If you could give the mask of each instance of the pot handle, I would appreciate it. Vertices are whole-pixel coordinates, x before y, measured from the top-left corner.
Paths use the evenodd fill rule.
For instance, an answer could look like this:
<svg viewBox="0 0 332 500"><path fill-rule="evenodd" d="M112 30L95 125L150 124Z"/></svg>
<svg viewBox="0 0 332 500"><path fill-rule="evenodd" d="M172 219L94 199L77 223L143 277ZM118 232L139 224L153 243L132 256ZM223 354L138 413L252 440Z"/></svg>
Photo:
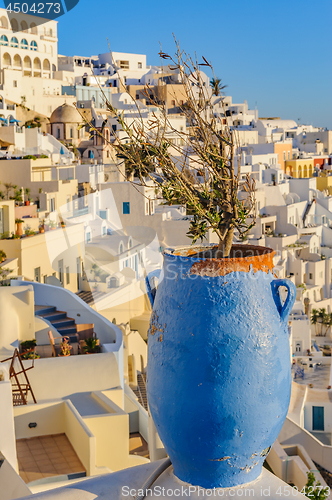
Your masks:
<svg viewBox="0 0 332 500"><path fill-rule="evenodd" d="M297 290L293 282L287 279L276 279L271 282L272 292L273 298L277 307L281 320L285 320L288 316L294 304L296 297ZM288 291L287 297L284 304L282 305L279 292L280 285L286 287Z"/></svg>
<svg viewBox="0 0 332 500"><path fill-rule="evenodd" d="M157 269L153 271L152 271L146 276L145 281L146 288L148 297L151 304L152 309L153 308L156 292L156 288L151 289L150 280L151 278L156 277L159 279L161 273L161 269Z"/></svg>

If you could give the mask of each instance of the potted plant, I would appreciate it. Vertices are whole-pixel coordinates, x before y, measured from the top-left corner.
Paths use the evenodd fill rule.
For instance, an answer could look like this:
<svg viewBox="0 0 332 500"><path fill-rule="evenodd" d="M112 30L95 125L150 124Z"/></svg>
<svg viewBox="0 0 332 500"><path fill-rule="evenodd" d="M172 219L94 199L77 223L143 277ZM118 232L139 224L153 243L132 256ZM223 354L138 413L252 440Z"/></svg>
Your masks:
<svg viewBox="0 0 332 500"><path fill-rule="evenodd" d="M30 350L35 348L37 344L36 339L31 339L33 340L27 340L20 343L21 352L24 354L25 352L30 351Z"/></svg>
<svg viewBox="0 0 332 500"><path fill-rule="evenodd" d="M146 87L146 97L157 111L153 114L148 126L141 119L127 121L109 102L106 107L116 116L125 138L113 134L112 143L128 174L132 171L143 186L157 182L166 204L185 205L193 216L187 233L195 245L164 251L163 272L153 271L147 278L147 288L152 310L148 339L148 377L147 386L149 405L156 428L174 467L174 474L185 482L206 488L235 486L252 481L260 475L265 458L278 435L287 415L291 390L291 368L289 360L288 317L296 296L296 286L288 279L275 279L273 273L273 249L233 243L234 237L244 237L255 223L254 181L248 174L243 181L240 175L241 161L236 132L227 113L223 97L219 94L224 117L217 118L213 112L213 101L201 71L204 66L213 70L205 58L199 65L177 47L175 59L161 51L160 56L168 62L177 73L183 88L185 106L178 105L190 126L188 131L177 129L167 112L166 105ZM211 232L219 238L216 246L197 245L197 241L202 240ZM187 157L182 151L195 154L192 169L188 172ZM279 287L287 287L287 298L283 304L279 294ZM156 288L151 282L158 277L163 277ZM198 170L205 175L200 181L195 174ZM152 174L158 169L159 180Z"/></svg>
<svg viewBox="0 0 332 500"><path fill-rule="evenodd" d="M33 340L29 340L21 342L20 346L21 354L21 359L25 360L32 359L39 359L40 355L36 352L36 348L37 342L36 344L36 339L31 339Z"/></svg>
<svg viewBox="0 0 332 500"><path fill-rule="evenodd" d="M27 198L27 200L25 202L25 206L29 206L30 204L30 199L29 195L31 191L31 189L30 188L26 188L25 191Z"/></svg>
<svg viewBox="0 0 332 500"><path fill-rule="evenodd" d="M39 233L41 233L41 234L45 232L45 219L43 219L41 224L39 226Z"/></svg>
<svg viewBox="0 0 332 500"><path fill-rule="evenodd" d="M28 226L26 230L25 231L25 236L27 237L31 236L35 234L33 230L30 230L32 229Z"/></svg>
<svg viewBox="0 0 332 500"><path fill-rule="evenodd" d="M63 337L63 341L60 344L61 350L59 354L59 356L64 357L70 356L70 352L72 348L72 347L69 343L69 337Z"/></svg>
<svg viewBox="0 0 332 500"><path fill-rule="evenodd" d="M23 228L22 226L24 221L22 219L18 218L15 219L16 227L16 233L14 233L18 236L22 236L23 234Z"/></svg>
<svg viewBox="0 0 332 500"><path fill-rule="evenodd" d="M96 337L92 337L85 339L85 344L84 342L83 348L86 354L91 354L99 352L99 339Z"/></svg>
<svg viewBox="0 0 332 500"><path fill-rule="evenodd" d="M2 250L0 250L0 263L4 262L5 261L7 257L6 253Z"/></svg>
<svg viewBox="0 0 332 500"><path fill-rule="evenodd" d="M36 353L34 349L30 352L23 353L21 356L21 359L25 360L32 359L39 359L40 357L41 356L37 353Z"/></svg>

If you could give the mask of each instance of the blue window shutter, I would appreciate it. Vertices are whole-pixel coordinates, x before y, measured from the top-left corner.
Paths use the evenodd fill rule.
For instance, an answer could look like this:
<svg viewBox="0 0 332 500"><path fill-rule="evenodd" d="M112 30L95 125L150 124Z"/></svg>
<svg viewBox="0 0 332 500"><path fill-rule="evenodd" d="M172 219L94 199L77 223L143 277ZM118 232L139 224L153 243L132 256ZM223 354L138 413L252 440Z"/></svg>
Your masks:
<svg viewBox="0 0 332 500"><path fill-rule="evenodd" d="M130 202L123 202L123 214L130 214Z"/></svg>

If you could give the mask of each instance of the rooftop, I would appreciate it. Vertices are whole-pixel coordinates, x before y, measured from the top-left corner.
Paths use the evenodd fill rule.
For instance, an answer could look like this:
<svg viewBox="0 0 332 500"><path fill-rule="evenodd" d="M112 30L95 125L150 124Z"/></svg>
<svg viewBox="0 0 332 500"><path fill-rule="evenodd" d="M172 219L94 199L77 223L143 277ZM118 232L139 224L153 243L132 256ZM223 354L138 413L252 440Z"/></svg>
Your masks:
<svg viewBox="0 0 332 500"><path fill-rule="evenodd" d="M24 481L28 483L46 478L64 475L79 474L83 477L86 475L85 469L79 459L65 434L57 434L23 439L16 440L19 470L19 474Z"/></svg>
<svg viewBox="0 0 332 500"><path fill-rule="evenodd" d="M312 358L314 367L309 369L309 358L303 356L301 368L305 368L304 375L304 379L298 378L296 380L297 383L307 385L312 384L315 389L325 389L330 385L330 381L331 364L321 364L320 366L314 363L320 362L320 358Z"/></svg>

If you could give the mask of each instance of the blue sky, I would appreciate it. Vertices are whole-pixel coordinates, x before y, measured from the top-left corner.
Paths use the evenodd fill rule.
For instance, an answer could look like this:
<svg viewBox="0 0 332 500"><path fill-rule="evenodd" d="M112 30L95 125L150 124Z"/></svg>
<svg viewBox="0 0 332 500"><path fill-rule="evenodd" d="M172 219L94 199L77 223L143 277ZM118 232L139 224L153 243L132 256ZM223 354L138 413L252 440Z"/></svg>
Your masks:
<svg viewBox="0 0 332 500"><path fill-rule="evenodd" d="M233 96L233 102L242 102L246 98L251 109L257 105L260 116L278 116L332 129L332 97L331 30L332 0L320 0L316 2L305 0L227 0L214 0L207 2L182 0L162 2L151 1L139 2L130 0L113 2L109 0L80 0L79 5L58 20L59 54L90 56L108 51L107 37L112 50L147 54L147 64L159 64L158 52L161 44L163 51L174 53L175 48L172 33L179 39L181 47L191 54L203 55L213 64L216 74L227 86L226 93Z"/></svg>

